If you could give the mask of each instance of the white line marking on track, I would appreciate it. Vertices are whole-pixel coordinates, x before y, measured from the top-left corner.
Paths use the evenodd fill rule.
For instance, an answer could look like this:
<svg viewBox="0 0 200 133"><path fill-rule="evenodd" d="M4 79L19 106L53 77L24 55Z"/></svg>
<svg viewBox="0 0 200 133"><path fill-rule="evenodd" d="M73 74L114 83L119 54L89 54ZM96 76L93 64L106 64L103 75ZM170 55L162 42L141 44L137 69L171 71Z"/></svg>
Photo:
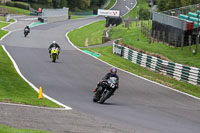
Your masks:
<svg viewBox="0 0 200 133"><path fill-rule="evenodd" d="M127 6L124 6L129 10L131 9Z"/></svg>
<svg viewBox="0 0 200 133"><path fill-rule="evenodd" d="M42 109L55 110L67 110L64 108L57 108L43 107L30 105L18 104L10 103L6 103L0 102L0 105L6 105L19 106L24 107L37 108Z"/></svg>
<svg viewBox="0 0 200 133"><path fill-rule="evenodd" d="M70 31L66 33L66 37L70 44L76 49L82 52L83 53L88 55L106 64L110 66L116 67L118 69L129 74L139 78L150 82L158 85L169 89L182 94L193 98L199 100L200 100L200 98L194 96L181 91L175 89L161 84L151 80L145 78L129 72L125 70L121 69L106 62L100 59L89 54L84 52L74 45L71 41L68 36L68 34ZM88 25L94 23L94 22L87 24L82 26L76 29L80 29L80 28Z"/></svg>
<svg viewBox="0 0 200 133"><path fill-rule="evenodd" d="M37 20L39 18L28 18L26 19L20 19L23 20L27 21L30 20Z"/></svg>
<svg viewBox="0 0 200 133"><path fill-rule="evenodd" d="M136 4L137 6L137 1L135 0L135 4L128 12L123 15L124 16L130 12L134 7L135 9Z"/></svg>
<svg viewBox="0 0 200 133"><path fill-rule="evenodd" d="M114 5L109 9L111 9L117 4L117 0L116 0Z"/></svg>

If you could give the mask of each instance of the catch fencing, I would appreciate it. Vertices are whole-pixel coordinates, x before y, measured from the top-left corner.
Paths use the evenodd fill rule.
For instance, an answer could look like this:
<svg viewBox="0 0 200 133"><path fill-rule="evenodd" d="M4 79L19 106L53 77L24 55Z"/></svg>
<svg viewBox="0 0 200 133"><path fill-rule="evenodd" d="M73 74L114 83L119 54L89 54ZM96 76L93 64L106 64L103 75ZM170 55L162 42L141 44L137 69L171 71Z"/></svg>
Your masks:
<svg viewBox="0 0 200 133"><path fill-rule="evenodd" d="M60 9L43 9L42 12L39 17L40 18L44 19L46 22L52 22L61 21L68 20L68 10L70 9L66 8L62 8Z"/></svg>
<svg viewBox="0 0 200 133"><path fill-rule="evenodd" d="M118 55L122 57L123 58L130 60L133 63L150 69L156 72L158 72L162 74L167 75L174 78L178 80L185 81L192 84L196 85L200 85L200 68L191 67L176 63L171 62L152 56L138 52L124 46L120 45L119 45L114 42L113 45L113 53Z"/></svg>
<svg viewBox="0 0 200 133"><path fill-rule="evenodd" d="M153 12L153 21L155 21L165 25L169 25L174 27L185 31L186 29L186 21L183 21L183 19L178 18L174 16L171 16L163 14L157 12Z"/></svg>

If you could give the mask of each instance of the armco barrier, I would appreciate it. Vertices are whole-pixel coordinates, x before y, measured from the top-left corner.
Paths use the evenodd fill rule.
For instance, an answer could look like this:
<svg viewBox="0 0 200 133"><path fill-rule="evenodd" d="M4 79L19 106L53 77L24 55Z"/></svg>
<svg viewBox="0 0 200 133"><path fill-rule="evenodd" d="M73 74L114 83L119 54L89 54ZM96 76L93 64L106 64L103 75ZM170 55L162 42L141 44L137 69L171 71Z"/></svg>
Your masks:
<svg viewBox="0 0 200 133"><path fill-rule="evenodd" d="M143 67L145 67L157 72L170 76L178 80L185 81L192 84L196 85L200 85L200 68L191 67L176 63L166 61L156 57L141 53L138 52L128 48L121 45L119 45L114 42L113 45L113 53L119 55L124 58L130 60L130 61Z"/></svg>

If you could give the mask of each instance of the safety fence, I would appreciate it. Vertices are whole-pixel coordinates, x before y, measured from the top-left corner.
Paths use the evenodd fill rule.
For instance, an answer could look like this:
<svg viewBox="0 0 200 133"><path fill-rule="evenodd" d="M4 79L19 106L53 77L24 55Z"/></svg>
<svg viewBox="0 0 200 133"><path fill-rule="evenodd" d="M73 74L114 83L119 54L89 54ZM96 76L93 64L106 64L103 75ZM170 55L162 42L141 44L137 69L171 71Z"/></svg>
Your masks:
<svg viewBox="0 0 200 133"><path fill-rule="evenodd" d="M148 68L156 72L158 72L162 74L167 75L174 78L178 80L185 81L192 84L196 85L200 85L200 68L191 67L176 63L171 62L152 56L142 53L138 52L124 46L120 45L119 45L114 42L113 45L113 53L118 55L122 57L123 58L130 60L132 63L140 65L140 66Z"/></svg>
<svg viewBox="0 0 200 133"><path fill-rule="evenodd" d="M55 9L43 9L41 14L40 12L38 15L38 20L41 20L41 22L47 21L45 22L49 23L47 22L52 22L63 21L68 20L69 16L68 15L68 10L70 9L63 7L65 8Z"/></svg>
<svg viewBox="0 0 200 133"><path fill-rule="evenodd" d="M74 12L74 15L79 15L86 16L93 15L93 11L88 11L86 12Z"/></svg>

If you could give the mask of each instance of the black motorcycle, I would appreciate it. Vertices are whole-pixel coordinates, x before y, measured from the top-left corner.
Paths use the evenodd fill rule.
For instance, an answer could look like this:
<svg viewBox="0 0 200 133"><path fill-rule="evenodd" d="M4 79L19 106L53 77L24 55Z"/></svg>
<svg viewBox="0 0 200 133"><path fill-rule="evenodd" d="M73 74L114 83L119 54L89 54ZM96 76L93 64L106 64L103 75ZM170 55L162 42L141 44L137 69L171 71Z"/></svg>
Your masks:
<svg viewBox="0 0 200 133"><path fill-rule="evenodd" d="M103 81L99 84L98 85L96 92L93 93L95 93L93 99L94 102L100 102L98 103L102 104L109 98L110 98L118 87L117 79L116 77L112 77L106 81Z"/></svg>
<svg viewBox="0 0 200 133"><path fill-rule="evenodd" d="M27 29L24 30L24 34L25 38L29 33L29 30Z"/></svg>

